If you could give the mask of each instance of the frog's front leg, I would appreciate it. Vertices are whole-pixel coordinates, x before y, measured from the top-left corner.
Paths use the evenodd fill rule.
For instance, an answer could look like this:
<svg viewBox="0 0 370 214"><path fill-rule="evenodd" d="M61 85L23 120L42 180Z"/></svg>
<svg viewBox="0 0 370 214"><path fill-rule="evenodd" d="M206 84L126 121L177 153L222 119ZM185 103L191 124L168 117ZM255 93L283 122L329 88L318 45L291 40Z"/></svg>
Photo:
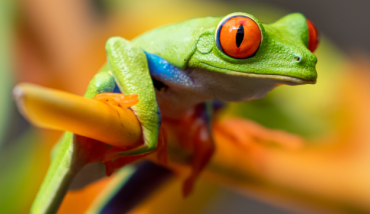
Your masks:
<svg viewBox="0 0 370 214"><path fill-rule="evenodd" d="M137 94L139 102L134 106L131 107L141 124L143 133L143 145L130 149L113 149L112 151L116 158L126 156L129 163L133 157L140 157L151 152L152 152L157 148L158 138L161 122L161 117L158 105L156 100L155 93L151 77L149 71L145 53L137 46L122 38L114 37L107 40L106 49L109 69L114 78L117 85L123 94ZM102 101L106 100L108 103L118 105L124 105L115 94L102 94L94 98Z"/></svg>

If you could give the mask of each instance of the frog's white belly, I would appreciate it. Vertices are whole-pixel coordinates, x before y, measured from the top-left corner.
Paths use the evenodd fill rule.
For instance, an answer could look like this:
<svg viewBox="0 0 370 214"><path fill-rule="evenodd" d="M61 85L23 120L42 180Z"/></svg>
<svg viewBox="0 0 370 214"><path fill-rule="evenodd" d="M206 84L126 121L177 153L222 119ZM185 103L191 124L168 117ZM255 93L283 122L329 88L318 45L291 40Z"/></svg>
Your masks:
<svg viewBox="0 0 370 214"><path fill-rule="evenodd" d="M177 79L171 78L162 78L158 76L152 77L154 80L164 84L164 87L160 90L156 90L157 100L163 116L171 118L176 118L180 117L190 108L200 103L208 101L216 100L224 102L240 102L263 98L267 93L280 84L285 84L280 80L247 77L243 76L234 76L208 70L195 68L191 68L184 70L177 70L181 72Z"/></svg>

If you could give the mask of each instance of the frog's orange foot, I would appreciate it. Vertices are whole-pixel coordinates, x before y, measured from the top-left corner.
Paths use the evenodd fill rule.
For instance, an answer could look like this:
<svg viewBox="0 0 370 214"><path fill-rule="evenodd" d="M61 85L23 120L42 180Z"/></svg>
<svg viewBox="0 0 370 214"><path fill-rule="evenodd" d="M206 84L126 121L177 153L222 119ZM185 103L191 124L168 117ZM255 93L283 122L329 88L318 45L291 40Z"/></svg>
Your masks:
<svg viewBox="0 0 370 214"><path fill-rule="evenodd" d="M92 98L101 102L117 106L122 107L130 107L135 105L139 102L138 97L139 96L135 94L131 95L126 95L119 93L102 93L95 95L94 98Z"/></svg>

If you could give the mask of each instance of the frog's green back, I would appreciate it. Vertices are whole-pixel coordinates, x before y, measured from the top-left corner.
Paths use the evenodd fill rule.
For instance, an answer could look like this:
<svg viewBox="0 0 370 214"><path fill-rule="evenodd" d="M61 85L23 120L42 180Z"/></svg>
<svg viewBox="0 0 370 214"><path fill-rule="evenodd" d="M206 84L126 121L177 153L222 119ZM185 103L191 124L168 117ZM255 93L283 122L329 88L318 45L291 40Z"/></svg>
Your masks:
<svg viewBox="0 0 370 214"><path fill-rule="evenodd" d="M165 59L175 66L181 68L185 68L187 63L189 59L196 49L196 45L197 41L201 34L208 32L213 33L218 24L223 17L204 17L202 18L197 18L189 20L183 22L165 26L159 27L140 36L134 39L133 42L142 48L146 51L150 53L155 54Z"/></svg>

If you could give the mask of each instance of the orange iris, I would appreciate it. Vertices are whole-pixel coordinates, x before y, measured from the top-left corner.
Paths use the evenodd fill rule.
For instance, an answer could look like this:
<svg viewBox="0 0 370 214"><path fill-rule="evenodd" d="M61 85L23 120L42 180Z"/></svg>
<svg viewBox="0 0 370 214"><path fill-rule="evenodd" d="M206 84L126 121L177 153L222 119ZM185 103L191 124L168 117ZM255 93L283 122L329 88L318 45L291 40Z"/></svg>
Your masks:
<svg viewBox="0 0 370 214"><path fill-rule="evenodd" d="M255 54L259 47L262 39L261 31L259 27L256 22L249 18L244 16L234 16L224 22L220 27L218 37L220 46L223 52L232 57L240 59L249 57Z"/></svg>
<svg viewBox="0 0 370 214"><path fill-rule="evenodd" d="M308 49L312 52L314 52L316 49L320 41L320 38L318 30L316 28L311 21L307 20L308 30L309 34L309 38Z"/></svg>

